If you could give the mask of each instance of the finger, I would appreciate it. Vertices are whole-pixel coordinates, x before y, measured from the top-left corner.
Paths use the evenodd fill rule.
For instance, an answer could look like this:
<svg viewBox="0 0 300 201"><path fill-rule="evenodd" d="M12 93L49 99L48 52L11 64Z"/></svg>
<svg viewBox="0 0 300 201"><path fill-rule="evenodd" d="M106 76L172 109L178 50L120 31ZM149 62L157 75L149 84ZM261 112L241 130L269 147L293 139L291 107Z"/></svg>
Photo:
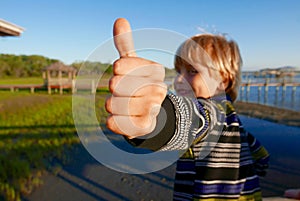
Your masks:
<svg viewBox="0 0 300 201"><path fill-rule="evenodd" d="M107 99L105 105L107 112L108 112L114 115L135 116L140 116L144 115L144 116L148 115L157 116L160 110L160 106L159 103L154 103L156 102L150 99L149 97L145 103L145 100L139 97L135 97L131 98L127 97L119 97L111 96L111 97ZM144 106L147 105L147 107Z"/></svg>
<svg viewBox="0 0 300 201"><path fill-rule="evenodd" d="M132 37L132 34L129 22L125 19L124 18L120 18L116 20L114 24L113 33L115 46L119 53L120 57L135 57L136 55L134 51L134 45Z"/></svg>
<svg viewBox="0 0 300 201"><path fill-rule="evenodd" d="M113 70L115 75L126 75L137 76L150 77L155 80L158 80L163 81L165 76L165 71L164 67L160 64L155 62L149 61L142 58L137 58L139 57L132 58L128 57L126 58L122 58L115 61L113 65Z"/></svg>
<svg viewBox="0 0 300 201"><path fill-rule="evenodd" d="M154 130L156 123L156 118L153 117L152 119L148 118L131 116L112 115L107 118L107 120L106 124L107 128L116 133L124 135L128 137L129 138L133 138L141 136L148 134Z"/></svg>
<svg viewBox="0 0 300 201"><path fill-rule="evenodd" d="M109 89L111 93L115 96L134 97L145 96L150 94L155 97L161 94L163 98L164 97L167 89L167 87L165 83L160 81L152 80L148 78L132 76L114 76L110 79L109 84Z"/></svg>
<svg viewBox="0 0 300 201"><path fill-rule="evenodd" d="M138 107L138 105L141 105L141 99L139 98L118 97L117 97L112 96L106 100L106 104L105 106L108 112L115 115L137 116L139 116L143 114L144 112L144 108Z"/></svg>

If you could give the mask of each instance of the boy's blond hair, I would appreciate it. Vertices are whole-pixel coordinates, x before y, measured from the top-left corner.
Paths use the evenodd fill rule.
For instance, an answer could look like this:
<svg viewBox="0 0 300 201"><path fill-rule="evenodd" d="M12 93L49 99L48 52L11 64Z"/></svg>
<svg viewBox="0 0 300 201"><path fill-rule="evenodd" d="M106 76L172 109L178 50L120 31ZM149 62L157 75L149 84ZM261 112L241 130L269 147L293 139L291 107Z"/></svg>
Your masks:
<svg viewBox="0 0 300 201"><path fill-rule="evenodd" d="M225 87L225 92L230 96L233 101L235 101L237 97L241 79L241 71L242 59L240 53L239 48L236 42L231 40L228 41L225 37L220 35L205 34L201 34L192 37L183 43L179 48L175 57L175 68L179 67L177 66L198 64L202 66L208 67L210 69L217 70L223 80L221 81L228 83L226 89Z"/></svg>

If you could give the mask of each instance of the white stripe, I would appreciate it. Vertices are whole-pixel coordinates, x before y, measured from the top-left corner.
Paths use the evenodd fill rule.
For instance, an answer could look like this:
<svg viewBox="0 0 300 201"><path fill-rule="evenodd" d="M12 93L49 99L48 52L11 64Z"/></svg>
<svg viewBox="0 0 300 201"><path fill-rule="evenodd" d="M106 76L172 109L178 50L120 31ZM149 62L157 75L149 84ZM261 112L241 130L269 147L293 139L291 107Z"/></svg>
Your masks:
<svg viewBox="0 0 300 201"><path fill-rule="evenodd" d="M232 163L239 163L239 158L232 159L230 158L208 158L205 160L206 159L202 159L209 162L217 162Z"/></svg>
<svg viewBox="0 0 300 201"><path fill-rule="evenodd" d="M240 166L240 164L234 163L217 163L201 162L196 162L196 166L200 167L200 166L216 168L239 168Z"/></svg>
<svg viewBox="0 0 300 201"><path fill-rule="evenodd" d="M204 142L199 143L193 146L196 147L210 147L214 148L212 147L221 148L236 148L240 149L241 148L241 144L227 143L210 142L209 142L204 141Z"/></svg>
<svg viewBox="0 0 300 201"><path fill-rule="evenodd" d="M218 157L222 157L230 159L238 159L240 158L240 154L238 153L225 153L212 151L209 155L209 156L214 158Z"/></svg>
<svg viewBox="0 0 300 201"><path fill-rule="evenodd" d="M240 136L240 132L238 131L223 131L222 136L229 136L227 137L231 136L229 137L236 136Z"/></svg>
<svg viewBox="0 0 300 201"><path fill-rule="evenodd" d="M215 194L201 195L197 194L198 196L202 198L217 197L218 198L223 197L230 198L234 198L239 199L237 198L241 195L234 195L220 194Z"/></svg>
<svg viewBox="0 0 300 201"><path fill-rule="evenodd" d="M240 149L236 149L220 148L215 148L212 150L216 152L229 153L240 153ZM210 151L211 149L206 148L208 147L204 147L203 148L196 148L192 149L195 151L199 151L201 149L201 151Z"/></svg>
<svg viewBox="0 0 300 201"><path fill-rule="evenodd" d="M227 125L230 126L234 126L239 127L241 125L237 122L233 122Z"/></svg>
<svg viewBox="0 0 300 201"><path fill-rule="evenodd" d="M217 180L209 181L199 180L195 180L196 183L206 184L210 185L208 184L236 184L243 183L247 180L245 179L242 179L238 180L233 180L235 181L227 180Z"/></svg>

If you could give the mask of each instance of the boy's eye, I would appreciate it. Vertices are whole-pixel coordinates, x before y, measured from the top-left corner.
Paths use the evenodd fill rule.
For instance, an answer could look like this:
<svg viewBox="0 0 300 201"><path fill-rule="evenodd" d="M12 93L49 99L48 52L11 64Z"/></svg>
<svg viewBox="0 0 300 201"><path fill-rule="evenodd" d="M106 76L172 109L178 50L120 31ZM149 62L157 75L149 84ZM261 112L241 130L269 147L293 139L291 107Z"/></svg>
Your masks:
<svg viewBox="0 0 300 201"><path fill-rule="evenodd" d="M194 69L188 69L187 71L188 73L193 75L198 73L198 71L193 68Z"/></svg>

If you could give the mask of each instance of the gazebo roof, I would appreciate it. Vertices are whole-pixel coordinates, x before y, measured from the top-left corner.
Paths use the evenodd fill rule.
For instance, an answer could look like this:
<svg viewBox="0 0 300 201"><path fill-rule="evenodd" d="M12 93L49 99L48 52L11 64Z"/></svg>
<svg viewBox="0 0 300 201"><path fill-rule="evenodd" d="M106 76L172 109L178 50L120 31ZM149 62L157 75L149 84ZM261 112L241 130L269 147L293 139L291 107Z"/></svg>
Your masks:
<svg viewBox="0 0 300 201"><path fill-rule="evenodd" d="M57 62L55 63L54 63L48 66L43 69L45 71L49 70L53 71L57 71L70 72L77 71L76 68L72 67L73 66L66 65L61 62Z"/></svg>
<svg viewBox="0 0 300 201"><path fill-rule="evenodd" d="M14 24L8 22L2 19L0 19L0 36L20 36L21 34L24 30L25 29L21 27Z"/></svg>

